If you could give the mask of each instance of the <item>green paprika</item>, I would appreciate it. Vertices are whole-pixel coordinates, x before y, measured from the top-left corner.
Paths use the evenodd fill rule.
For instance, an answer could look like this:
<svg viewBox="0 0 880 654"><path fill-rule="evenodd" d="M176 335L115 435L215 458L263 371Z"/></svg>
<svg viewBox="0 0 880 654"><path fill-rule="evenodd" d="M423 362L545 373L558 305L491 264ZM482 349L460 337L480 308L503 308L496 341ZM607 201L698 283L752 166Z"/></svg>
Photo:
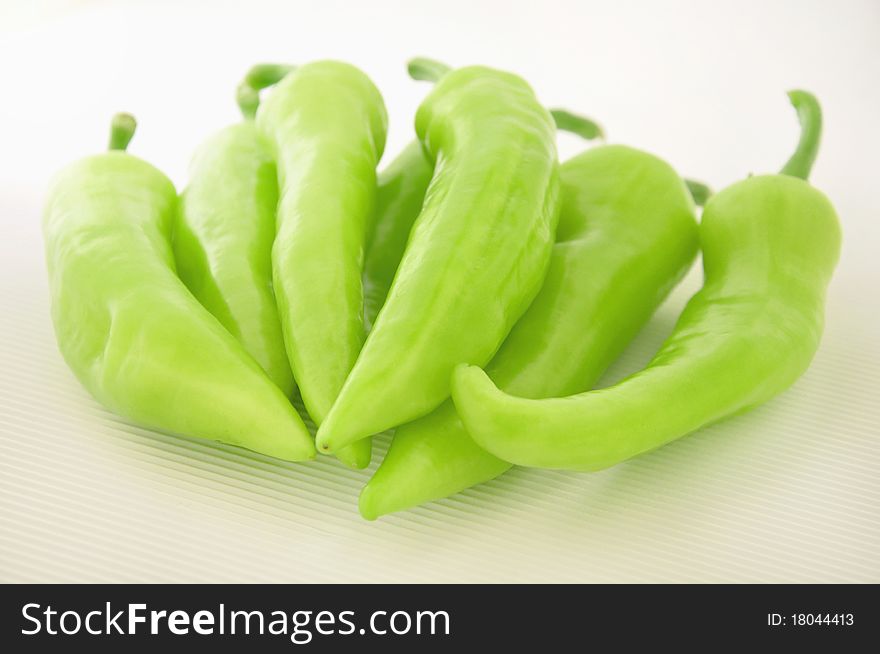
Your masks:
<svg viewBox="0 0 880 654"><path fill-rule="evenodd" d="M463 365L456 370L453 383L453 400L466 429L480 446L504 460L521 465L580 470L598 470L659 447L711 423L755 407L788 388L809 367L822 333L826 289L839 257L841 234L838 218L828 198L806 181L818 148L821 131L821 110L815 98L805 91L795 91L788 94L801 119L802 135L796 152L779 175L752 176L716 194L705 206L700 228L705 278L703 288L689 301L670 336L646 368L609 388L553 399L525 399L502 393L478 367Z"/></svg>
<svg viewBox="0 0 880 654"><path fill-rule="evenodd" d="M698 240L694 206L684 182L671 166L656 157L625 146L611 145L590 149L561 165L562 209L549 270L541 290L486 369L496 384L510 393L530 398L570 394L589 389L629 342L688 269L697 253ZM363 516L369 519L449 495L493 478L512 466L482 449L470 437L450 400L427 416L397 428L385 459L361 493L359 507Z"/></svg>
<svg viewBox="0 0 880 654"><path fill-rule="evenodd" d="M196 152L190 165L188 186L181 195L174 232L174 249L178 275L194 295L221 323L257 361L286 396L290 397L294 390L294 380L288 362L272 285L271 251L275 236L275 214L278 198L275 163L264 145L252 120L247 119L213 134ZM254 95L258 104L259 95L252 84L243 83L239 90L240 105L245 118L255 110ZM262 81L263 86L276 82L288 72L280 66L271 66L277 77Z"/></svg>
<svg viewBox="0 0 880 654"><path fill-rule="evenodd" d="M367 229L375 207L376 167L384 147L388 119L382 97L368 77L354 66L334 61L319 61L299 67L285 77L257 110L256 123L276 159L280 195L275 239L272 254L274 287L288 359L307 411L317 425L322 425L364 343L362 268ZM370 441L364 441L337 455L356 467L365 467L370 459Z"/></svg>
<svg viewBox="0 0 880 654"><path fill-rule="evenodd" d="M418 109L415 129L434 166L434 174L386 301L337 400L317 434L318 448L332 451L370 435L422 416L437 407L449 394L450 374L458 361L488 361L537 292L546 271L558 216L559 183L553 119L523 79L505 72L474 66L446 73Z"/></svg>
<svg viewBox="0 0 880 654"><path fill-rule="evenodd" d="M197 301L177 276L170 237L178 198L173 184L155 167L124 152L135 128L134 119L124 114L114 118L110 152L82 159L55 176L48 194L43 223L53 320L60 351L77 377L98 401L117 413L143 425L180 434L216 440L291 461L313 458L315 453L311 436L290 402L234 337Z"/></svg>
<svg viewBox="0 0 880 654"><path fill-rule="evenodd" d="M433 174L433 166L427 157L420 142L416 140L406 146L399 154L378 176L377 203L374 224L368 239L364 265L364 301L366 326L370 329L384 302L406 247L411 229L421 210L426 192ZM590 119L559 109L550 109L558 129L576 134L588 140L604 137L601 127ZM428 77L422 66L423 61L433 65L433 71L441 76L451 69L442 64L420 58L409 62L409 73L416 79L435 81L440 78Z"/></svg>

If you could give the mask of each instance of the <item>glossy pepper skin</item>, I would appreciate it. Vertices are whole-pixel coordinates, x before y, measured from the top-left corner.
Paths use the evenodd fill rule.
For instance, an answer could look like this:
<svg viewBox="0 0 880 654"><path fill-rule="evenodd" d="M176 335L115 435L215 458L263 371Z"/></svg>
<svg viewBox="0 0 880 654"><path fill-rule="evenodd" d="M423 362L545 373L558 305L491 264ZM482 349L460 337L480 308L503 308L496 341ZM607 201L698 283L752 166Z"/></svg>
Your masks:
<svg viewBox="0 0 880 654"><path fill-rule="evenodd" d="M693 204L683 180L668 164L651 155L628 147L615 145L593 148L571 159L561 166L562 209L549 270L539 293L485 370L498 386L515 395L534 398L577 393L591 388L608 365L616 358L692 264L698 248L698 231ZM450 400L429 415L397 429L386 457L359 497L361 514L368 519L449 495L493 478L512 466L480 448L470 437Z"/></svg>
<svg viewBox="0 0 880 654"><path fill-rule="evenodd" d="M364 265L364 304L365 322L369 331L384 303L407 244L410 231L422 208L425 196L433 174L433 165L428 159L420 142L416 140L407 145L398 155L378 176L377 203L374 224L369 236ZM574 133L588 140L604 137L601 127L592 120L558 109L550 110L558 129ZM409 63L410 74L415 78L435 81L451 70L445 65L419 58ZM422 65L425 61L432 64L432 77L425 76Z"/></svg>
<svg viewBox="0 0 880 654"><path fill-rule="evenodd" d="M251 119L219 131L203 143L195 154L189 169L189 184L181 196L174 231L174 249L178 275L194 295L261 365L270 378L289 398L294 390L294 380L288 362L272 285L271 251L275 235L275 214L278 198L275 164Z"/></svg>
<svg viewBox="0 0 880 654"><path fill-rule="evenodd" d="M823 323L825 291L839 256L841 236L838 218L828 199L805 181L818 145L821 121L818 103L806 92L791 92L790 97L800 113L804 133L797 153L780 175L754 176L724 189L707 203L700 227L705 277L704 286L688 303L670 337L645 369L609 388L561 398L538 400L518 398L500 392L479 368L463 366L456 370L453 386L454 402L470 434L477 443L500 458L522 465L594 471L654 449L710 423L761 404L791 385L807 368L819 344Z"/></svg>
<svg viewBox="0 0 880 654"><path fill-rule="evenodd" d="M280 199L277 212L277 228L272 254L274 287L288 358L307 411L317 425L322 425L359 353L364 340L362 271L366 234L376 201L376 167L384 147L387 118L382 96L366 75L351 65L331 60L302 65L285 77L257 110L256 123L272 150L277 164ZM366 466L370 458L370 442L365 440L347 454L336 452L356 467Z"/></svg>
<svg viewBox="0 0 880 654"><path fill-rule="evenodd" d="M71 369L96 399L117 413L145 426L229 443L283 459L295 461L314 457L314 446L307 429L286 397L221 324L195 299L177 277L170 239L177 197L173 184L153 166L120 150L85 158L59 173L49 191L43 222L54 326L60 350ZM134 130L134 119L123 115L115 120L111 146L123 151Z"/></svg>
<svg viewBox="0 0 880 654"><path fill-rule="evenodd" d="M419 417L434 409L448 396L450 373L458 361L488 361L537 292L546 271L559 212L559 177L553 120L524 80L508 73L477 66L456 70L444 76L418 109L415 129L435 166L432 181L386 301L356 363L326 421L317 431L318 447L332 451L364 437Z"/></svg>
<svg viewBox="0 0 880 654"><path fill-rule="evenodd" d="M316 434L319 448L330 451L430 412L448 397L451 371L459 361L488 361L538 291L549 261L559 209L559 180L553 119L526 82L512 74L476 66L450 72L441 79L417 111L416 130L435 168L422 211L410 234L409 242L385 303L357 361L329 415Z"/></svg>

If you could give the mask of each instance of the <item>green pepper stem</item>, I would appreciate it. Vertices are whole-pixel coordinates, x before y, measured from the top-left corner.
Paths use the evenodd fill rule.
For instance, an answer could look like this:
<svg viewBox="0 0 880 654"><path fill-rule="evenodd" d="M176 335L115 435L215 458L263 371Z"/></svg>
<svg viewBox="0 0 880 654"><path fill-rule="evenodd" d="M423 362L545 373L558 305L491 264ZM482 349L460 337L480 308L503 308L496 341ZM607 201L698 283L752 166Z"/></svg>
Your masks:
<svg viewBox="0 0 880 654"><path fill-rule="evenodd" d="M596 122L588 118L575 114L563 109L556 108L549 110L552 116L558 129L577 135L587 140L600 139L604 140L605 136L603 128Z"/></svg>
<svg viewBox="0 0 880 654"><path fill-rule="evenodd" d="M705 205L708 200L713 194L711 188L707 185L699 181L687 178L684 181L696 205L701 207Z"/></svg>
<svg viewBox="0 0 880 654"><path fill-rule="evenodd" d="M265 63L255 65L251 67L238 87L236 93L236 100L242 114L247 119L252 119L256 114L260 101L260 91L277 83L293 70L296 66L285 64Z"/></svg>
<svg viewBox="0 0 880 654"><path fill-rule="evenodd" d="M413 80L423 81L436 82L452 69L449 66L438 61L432 59L421 57L417 57L410 60L407 65L407 69L410 76Z"/></svg>
<svg viewBox="0 0 880 654"><path fill-rule="evenodd" d="M816 157L820 143L822 128L822 113L820 105L816 97L808 91L802 90L793 90L788 92L788 96L798 115L801 131L797 147L794 153L781 170L781 174L792 176L807 180Z"/></svg>
<svg viewBox="0 0 880 654"><path fill-rule="evenodd" d="M580 136L586 140L605 139L604 131L600 125L591 119L572 113L566 110L557 108L550 110L558 129ZM408 73L412 79L419 81L437 82L440 78L451 70L449 66L441 62L428 58L418 57L410 60L407 65Z"/></svg>
<svg viewBox="0 0 880 654"><path fill-rule="evenodd" d="M135 118L131 114L125 113L118 113L113 116L111 123L111 128L108 149L113 150L125 151L133 136L137 125Z"/></svg>

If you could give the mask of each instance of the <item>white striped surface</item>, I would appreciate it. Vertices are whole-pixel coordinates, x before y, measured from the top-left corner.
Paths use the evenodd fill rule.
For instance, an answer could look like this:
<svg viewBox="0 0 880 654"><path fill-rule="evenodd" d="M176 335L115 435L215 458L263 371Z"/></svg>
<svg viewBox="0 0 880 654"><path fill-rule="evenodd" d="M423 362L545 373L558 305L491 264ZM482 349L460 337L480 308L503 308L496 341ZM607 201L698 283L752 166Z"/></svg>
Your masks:
<svg viewBox="0 0 880 654"><path fill-rule="evenodd" d="M3 277L0 344L0 579L7 581L509 581L833 581L879 580L880 449L875 402L880 359L832 318L824 346L810 371L792 390L771 404L608 471L593 475L517 469L499 479L449 499L371 523L358 518L356 496L367 474L348 470L326 456L310 464L287 464L229 447L153 433L130 425L102 409L80 388L57 353L47 316L46 291L39 264ZM687 289L682 288L609 375L609 380L642 363L669 328ZM378 455L385 449L387 438L379 438Z"/></svg>
<svg viewBox="0 0 880 654"><path fill-rule="evenodd" d="M0 103L0 365L0 581L112 581L287 581L696 581L880 581L880 361L876 255L880 207L873 176L880 143L874 124L880 63L876 3L651 3L636 10L623 2L533 4L521 17L505 3L474 5L466 0L425 3L312 3L307 7L261 0L260 8L198 3L86 3L46 0L29 13L0 19L0 56L11 101ZM603 122L613 138L661 153L682 170L720 187L749 171L774 169L793 145L794 119L781 91L796 83L818 91L826 107L826 137L813 180L831 196L842 215L846 247L829 297L827 335L811 369L788 393L758 409L604 472L587 474L519 469L454 497L370 523L358 517L356 497L369 472L350 471L326 456L310 464L285 464L229 447L158 434L130 425L102 409L81 389L57 352L50 324L39 228L41 196L50 172L99 145L111 110L129 109L142 121L133 149L169 172L179 184L190 151L207 133L235 119L230 92L244 67L256 59L301 61L329 55L352 60L374 75L388 100L392 128L389 155L411 138L412 111L425 89L406 80L400 62L413 53L500 65L524 72L549 102L585 109ZM614 380L648 359L700 279L696 269L604 381ZM388 443L379 437L373 467ZM563 140L566 155L582 146ZM203 29L206 10L212 17L212 30Z"/></svg>

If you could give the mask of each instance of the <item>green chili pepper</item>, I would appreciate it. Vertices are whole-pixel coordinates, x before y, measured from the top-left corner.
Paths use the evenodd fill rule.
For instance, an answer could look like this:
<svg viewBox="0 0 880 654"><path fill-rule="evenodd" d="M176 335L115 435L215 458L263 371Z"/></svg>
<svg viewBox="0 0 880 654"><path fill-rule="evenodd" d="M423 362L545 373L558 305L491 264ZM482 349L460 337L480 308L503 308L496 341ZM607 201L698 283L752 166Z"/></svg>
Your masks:
<svg viewBox="0 0 880 654"><path fill-rule="evenodd" d="M406 246L411 229L422 208L426 191L433 175L433 166L425 154L420 142L415 140L403 149L400 153L378 176L377 206L374 225L368 240L364 265L364 308L366 325L370 328L384 303ZM576 134L588 140L604 137L602 128L592 120L561 109L550 109L558 129ZM424 58L415 58L408 63L408 71L414 79L435 82L451 69L444 64Z"/></svg>
<svg viewBox="0 0 880 654"><path fill-rule="evenodd" d="M409 242L385 303L334 406L316 435L320 449L335 450L359 439L424 415L448 398L451 372L458 361L487 362L537 293L549 261L559 209L559 180L553 119L526 82L514 75L482 67L467 67L445 74L417 111L416 131L435 167L422 211L410 234Z"/></svg>
<svg viewBox="0 0 880 654"><path fill-rule="evenodd" d="M822 112L811 94L797 90L789 95L801 118L802 134L799 147L780 175L754 176L728 187L708 201L700 226L705 279L703 288L689 301L670 337L645 369L609 388L564 398L537 400L517 398L500 392L478 367L459 366L453 378L453 400L468 431L479 445L504 460L524 465L594 471L654 449L710 423L761 404L790 386L807 368L820 342L826 289L839 256L841 236L838 218L829 200L805 181L819 145Z"/></svg>
<svg viewBox="0 0 880 654"><path fill-rule="evenodd" d="M86 158L66 168L53 180L43 218L54 326L61 353L81 382L98 400L117 413L149 427L226 442L288 460L311 459L316 451L308 431L288 399L221 324L195 299L177 277L170 238L177 197L173 184L153 166L123 152L136 127L133 118L122 114L114 119L110 152Z"/></svg>
<svg viewBox="0 0 880 654"><path fill-rule="evenodd" d="M195 296L260 364L269 376L289 398L294 392L294 381L287 358L272 286L271 250L275 235L275 214L278 197L275 165L251 119L221 130L198 148L190 167L190 183L181 196L174 232L174 249L178 275ZM258 89L279 81L289 71L286 67L272 66L270 78L262 66L254 68L239 88L238 97L243 114L252 116L259 101ZM256 71L263 73L259 79L253 79Z"/></svg>
<svg viewBox="0 0 880 654"><path fill-rule="evenodd" d="M489 375L502 388L521 397L545 397L588 390L624 348L690 266L697 252L698 234L693 203L681 178L668 164L653 156L625 146L602 146L585 152L562 165L562 210L549 271L539 294L486 368ZM449 495L497 476L512 466L478 447L466 431L450 400L428 416L398 428L386 457L359 497L361 514L368 519Z"/></svg>
<svg viewBox="0 0 880 654"><path fill-rule="evenodd" d="M339 62L321 61L299 67L284 78L257 111L256 124L273 148L277 164L280 195L277 216L277 231L272 253L274 286L288 358L307 411L318 426L325 419L364 343L362 271L366 234L375 205L376 166L384 148L387 118L381 95L367 76L355 67ZM369 440L336 454L357 468L366 466L371 458Z"/></svg>

